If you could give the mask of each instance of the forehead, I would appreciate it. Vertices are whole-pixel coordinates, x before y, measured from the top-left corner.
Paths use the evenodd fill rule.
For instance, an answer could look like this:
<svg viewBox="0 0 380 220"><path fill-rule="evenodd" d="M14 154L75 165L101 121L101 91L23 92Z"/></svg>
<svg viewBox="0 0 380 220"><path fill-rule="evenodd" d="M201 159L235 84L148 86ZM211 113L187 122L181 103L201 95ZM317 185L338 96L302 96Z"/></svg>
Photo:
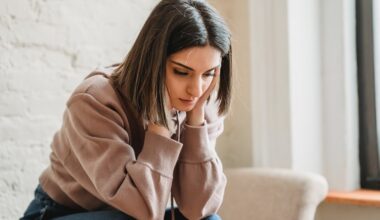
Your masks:
<svg viewBox="0 0 380 220"><path fill-rule="evenodd" d="M219 65L221 61L221 52L217 49L211 46L207 45L208 46L200 47L192 47L184 49L173 54L168 58L170 59L192 68L195 70L199 70L208 69Z"/></svg>

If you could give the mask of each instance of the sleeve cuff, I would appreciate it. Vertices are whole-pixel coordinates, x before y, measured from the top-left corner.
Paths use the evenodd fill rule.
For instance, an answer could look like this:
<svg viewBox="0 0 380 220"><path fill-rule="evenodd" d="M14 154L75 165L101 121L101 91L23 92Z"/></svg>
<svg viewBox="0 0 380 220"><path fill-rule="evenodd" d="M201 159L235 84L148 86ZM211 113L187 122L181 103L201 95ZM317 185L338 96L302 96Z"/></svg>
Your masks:
<svg viewBox="0 0 380 220"><path fill-rule="evenodd" d="M178 159L180 152L181 152L182 144L169 138L167 138L149 131L145 132L145 136L143 148L137 160L139 162L145 165L150 167L151 169L164 175L173 178L173 171Z"/></svg>
<svg viewBox="0 0 380 220"><path fill-rule="evenodd" d="M185 124L184 127L184 131L182 135L183 148L179 160L183 162L203 162L211 159L216 156L215 149L213 149L209 143L208 128L207 122L204 122L204 126L192 126Z"/></svg>

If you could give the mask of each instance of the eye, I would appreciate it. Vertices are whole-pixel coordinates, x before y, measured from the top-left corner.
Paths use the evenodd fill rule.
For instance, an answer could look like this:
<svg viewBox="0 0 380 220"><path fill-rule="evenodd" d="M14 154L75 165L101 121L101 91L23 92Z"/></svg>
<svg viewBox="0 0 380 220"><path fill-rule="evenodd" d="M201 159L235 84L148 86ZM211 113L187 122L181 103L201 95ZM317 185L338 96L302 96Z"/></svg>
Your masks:
<svg viewBox="0 0 380 220"><path fill-rule="evenodd" d="M189 73L181 71L180 71L176 69L173 70L175 74L183 76L185 76Z"/></svg>
<svg viewBox="0 0 380 220"><path fill-rule="evenodd" d="M205 77L214 77L215 75L215 71L212 71L208 72L202 75Z"/></svg>

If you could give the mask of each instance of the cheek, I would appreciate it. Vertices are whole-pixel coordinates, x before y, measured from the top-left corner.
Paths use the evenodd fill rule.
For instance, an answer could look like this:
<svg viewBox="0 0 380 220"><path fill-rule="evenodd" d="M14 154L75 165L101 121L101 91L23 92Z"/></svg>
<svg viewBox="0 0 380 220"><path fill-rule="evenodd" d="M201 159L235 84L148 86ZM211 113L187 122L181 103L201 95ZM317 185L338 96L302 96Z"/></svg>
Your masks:
<svg viewBox="0 0 380 220"><path fill-rule="evenodd" d="M182 84L180 80L176 80L173 76L173 78L168 78L166 82L166 86L168 90L170 96L171 95L172 97L177 95L181 92Z"/></svg>

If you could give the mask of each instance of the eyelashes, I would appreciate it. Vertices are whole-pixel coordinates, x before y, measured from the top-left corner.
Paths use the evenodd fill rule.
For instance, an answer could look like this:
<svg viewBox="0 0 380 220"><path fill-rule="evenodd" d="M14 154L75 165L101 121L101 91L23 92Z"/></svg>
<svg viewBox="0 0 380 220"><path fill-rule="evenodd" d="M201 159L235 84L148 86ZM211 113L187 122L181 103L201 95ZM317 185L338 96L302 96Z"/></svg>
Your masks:
<svg viewBox="0 0 380 220"><path fill-rule="evenodd" d="M183 76L185 76L189 73L185 72L183 72L175 69L173 70L175 74Z"/></svg>
<svg viewBox="0 0 380 220"><path fill-rule="evenodd" d="M214 77L215 76L215 72L207 72L209 73L205 73L204 76L209 77Z"/></svg>
<svg viewBox="0 0 380 220"><path fill-rule="evenodd" d="M180 71L176 69L174 69L173 72L177 75L183 76L187 76L189 74L186 72ZM203 77L214 77L215 75L215 70L211 71L208 72L203 74Z"/></svg>

